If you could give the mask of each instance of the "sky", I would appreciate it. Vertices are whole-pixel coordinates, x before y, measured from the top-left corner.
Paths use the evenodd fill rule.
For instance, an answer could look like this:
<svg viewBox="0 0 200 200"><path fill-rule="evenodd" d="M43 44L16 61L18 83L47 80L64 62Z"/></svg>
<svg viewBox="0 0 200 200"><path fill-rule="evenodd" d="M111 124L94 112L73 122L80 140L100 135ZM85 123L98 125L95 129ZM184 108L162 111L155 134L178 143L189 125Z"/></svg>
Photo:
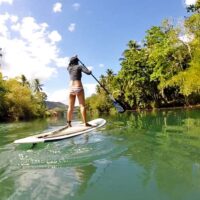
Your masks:
<svg viewBox="0 0 200 200"><path fill-rule="evenodd" d="M1 69L5 78L10 78L25 75L30 82L37 77L43 85L43 90L48 96L48 100L53 101L67 103L67 96L69 84L69 76L67 70L68 61L71 56L78 55L80 60L91 70L97 79L102 75L106 74L106 70L111 68L115 74L120 70L120 61L119 61L130 40L135 40L139 43L142 43L147 30L154 26L159 26L165 18L172 20L175 24L184 19L184 17L189 15L186 11L186 5L194 4L196 0L122 0L43 0L0 0L0 45L3 55L1 62ZM83 74L82 79L87 97L94 93L97 83L92 76Z"/></svg>

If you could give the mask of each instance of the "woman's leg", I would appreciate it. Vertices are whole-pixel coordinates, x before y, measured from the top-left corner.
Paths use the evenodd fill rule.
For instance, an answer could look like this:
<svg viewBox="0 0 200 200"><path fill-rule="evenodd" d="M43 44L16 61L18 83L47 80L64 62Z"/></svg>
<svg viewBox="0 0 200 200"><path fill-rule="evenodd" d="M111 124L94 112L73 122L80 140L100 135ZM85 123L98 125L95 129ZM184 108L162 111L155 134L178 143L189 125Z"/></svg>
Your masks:
<svg viewBox="0 0 200 200"><path fill-rule="evenodd" d="M81 91L80 91L77 95L79 103L81 113L83 121L83 123L87 126L88 125L87 122L86 114L85 99L84 90L83 90Z"/></svg>
<svg viewBox="0 0 200 200"><path fill-rule="evenodd" d="M70 126L71 126L72 117L73 113L74 107L76 96L71 94L69 94L69 104L67 114L67 120Z"/></svg>

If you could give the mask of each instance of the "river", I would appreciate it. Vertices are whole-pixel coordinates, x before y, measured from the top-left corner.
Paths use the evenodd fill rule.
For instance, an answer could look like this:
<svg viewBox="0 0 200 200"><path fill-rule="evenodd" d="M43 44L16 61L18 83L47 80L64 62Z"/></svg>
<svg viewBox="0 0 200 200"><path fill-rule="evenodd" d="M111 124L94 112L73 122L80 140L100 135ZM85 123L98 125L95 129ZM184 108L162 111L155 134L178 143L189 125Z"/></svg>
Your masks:
<svg viewBox="0 0 200 200"><path fill-rule="evenodd" d="M5 123L0 123L0 200L8 200L80 200L160 200L199 200L200 196L200 110L194 109L188 110L181 109L177 110L167 110L151 112L143 112L139 113L129 112L112 116L100 116L107 120L107 124L102 128L86 134L69 139L50 143L38 144L34 146L30 144L25 145L13 144L14 140L27 136L37 134L49 130L54 130L65 124L65 119L59 119L37 120L29 122Z"/></svg>

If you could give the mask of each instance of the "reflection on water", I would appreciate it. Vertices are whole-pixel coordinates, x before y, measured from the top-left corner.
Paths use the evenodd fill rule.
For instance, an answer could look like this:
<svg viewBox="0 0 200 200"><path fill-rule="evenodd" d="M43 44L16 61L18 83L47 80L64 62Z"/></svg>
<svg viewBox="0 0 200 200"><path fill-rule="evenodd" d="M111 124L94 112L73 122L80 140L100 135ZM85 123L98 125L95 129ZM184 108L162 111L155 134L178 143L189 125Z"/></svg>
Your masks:
<svg viewBox="0 0 200 200"><path fill-rule="evenodd" d="M16 139L48 130L57 128L65 123L65 120L54 121L38 120L33 122L5 124L0 124L0 193L1 199L69 199L73 200L84 199L86 200L91 199L99 200L106 199L113 200L124 199L128 200L137 199L170 199L179 200L194 199L199 199L200 193L200 114L199 110L173 110L147 113L127 113L108 117L106 115L107 122L106 126L99 130L73 138L51 143L39 144L33 147L32 145L16 145L11 142Z"/></svg>

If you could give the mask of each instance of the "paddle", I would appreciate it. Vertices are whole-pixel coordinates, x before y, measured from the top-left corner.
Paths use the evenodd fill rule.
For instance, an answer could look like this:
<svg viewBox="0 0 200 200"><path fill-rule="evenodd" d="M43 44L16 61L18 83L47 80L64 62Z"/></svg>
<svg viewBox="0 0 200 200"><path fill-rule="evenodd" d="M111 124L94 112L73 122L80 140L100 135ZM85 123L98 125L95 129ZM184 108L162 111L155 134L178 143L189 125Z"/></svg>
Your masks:
<svg viewBox="0 0 200 200"><path fill-rule="evenodd" d="M112 101L114 106L117 110L120 114L121 113L125 112L125 108L122 103L115 99L110 93L98 80L95 76L91 73L92 76L104 90L109 96ZM88 70L88 68L84 65L85 64L81 62L79 58L79 61L83 66L84 67Z"/></svg>

